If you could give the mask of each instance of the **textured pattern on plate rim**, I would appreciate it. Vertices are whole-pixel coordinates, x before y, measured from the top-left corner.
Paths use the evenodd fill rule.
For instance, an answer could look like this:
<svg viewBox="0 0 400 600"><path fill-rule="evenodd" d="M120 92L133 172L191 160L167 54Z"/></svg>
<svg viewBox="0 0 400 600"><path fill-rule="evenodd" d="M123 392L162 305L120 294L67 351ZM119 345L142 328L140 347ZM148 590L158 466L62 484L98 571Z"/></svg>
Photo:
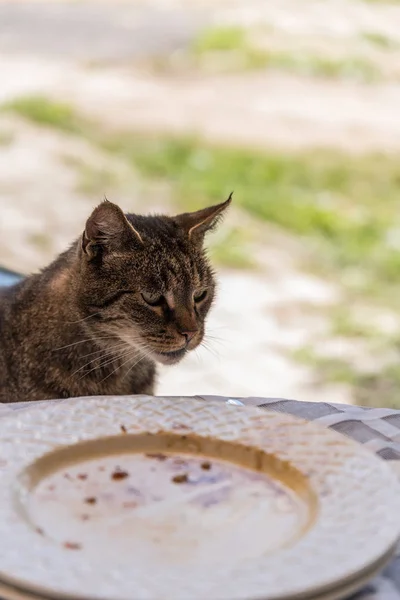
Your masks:
<svg viewBox="0 0 400 600"><path fill-rule="evenodd" d="M219 403L182 399L167 399L144 397L81 399L37 408L2 419L0 438L0 537L8 541L0 549L0 573L15 580L73 595L120 599L137 598L224 598L229 599L290 596L354 574L379 558L397 539L400 532L400 512L398 508L399 483L386 464L355 443L333 432L290 416L262 411L256 408L229 406ZM294 545L270 555L241 565L229 565L224 557L213 573L198 571L198 576L183 584L179 569L163 572L161 581L150 574L133 572L130 562L119 556L116 565L82 562L82 553L68 551L36 533L17 515L12 491L16 476L22 469L44 453L58 446L119 433L122 422L130 433L147 431L176 430L176 423L194 426L197 434L254 445L287 460L308 476L319 498L320 511L315 525Z"/></svg>

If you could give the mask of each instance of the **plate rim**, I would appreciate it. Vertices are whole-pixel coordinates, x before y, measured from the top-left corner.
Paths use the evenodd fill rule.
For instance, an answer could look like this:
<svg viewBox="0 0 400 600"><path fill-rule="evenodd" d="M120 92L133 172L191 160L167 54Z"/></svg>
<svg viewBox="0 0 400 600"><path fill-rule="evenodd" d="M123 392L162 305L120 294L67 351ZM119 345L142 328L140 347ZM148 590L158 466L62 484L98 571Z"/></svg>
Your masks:
<svg viewBox="0 0 400 600"><path fill-rule="evenodd" d="M38 414L43 415L39 420L42 418L46 421L46 417L53 413L59 412L59 408L63 407L62 412L70 410L84 402L88 408L89 405L102 405L106 401L107 405L111 402L119 404L128 400L132 409L132 402L140 413L141 403L150 402L155 402L163 404L165 408L169 406L180 402L193 407L196 404L209 407L217 407L216 411L225 415L236 413L239 411L247 413L246 418L251 414L253 418L257 418L266 424L269 418L273 418L280 421L290 427L305 427L309 430L318 431L320 436L332 439L340 440L342 444L353 449L357 455L361 455L368 456L369 461L376 466L379 464L386 478L390 478L389 473L392 475L397 485L396 489L400 490L397 479L388 466L383 460L376 456L364 447L357 444L351 440L331 430L323 428L317 424L308 422L303 419L289 415L263 410L256 407L227 407L226 405L216 401L205 401L198 399L190 399L178 397L131 397L112 397L82 398L74 399L66 403L57 404L53 403L47 406L31 407ZM29 409L19 413L7 416L2 419L2 423L8 422L12 424L23 421L23 415L28 413L33 414ZM34 587L30 581L25 579L26 583L22 589L31 590L37 595L44 591L44 587L40 588ZM51 597L64 598L72 598L70 593L57 592L56 596L53 591L49 591L44 594ZM0 564L0 578L5 581L16 582L19 581L9 576L4 577L2 573L2 569ZM268 595L268 598L274 598L274 600L283 600L288 597L283 593L276 595ZM327 583L322 586L313 587L312 589L331 588L337 580L336 577L333 582ZM357 570L347 577L354 578L360 571L364 570L372 563L368 561L367 565ZM392 544L395 544L399 537L400 533L400 520L397 526L397 533L393 536ZM0 436L0 450L3 442L3 427ZM93 596L85 595L81 598L99 598L98 595ZM374 563L381 557L382 551L379 556L375 558ZM294 598L296 593L291 593L289 597ZM260 598L263 596L254 596L254 598ZM307 591L303 593L310 595ZM343 575L340 580L344 579Z"/></svg>

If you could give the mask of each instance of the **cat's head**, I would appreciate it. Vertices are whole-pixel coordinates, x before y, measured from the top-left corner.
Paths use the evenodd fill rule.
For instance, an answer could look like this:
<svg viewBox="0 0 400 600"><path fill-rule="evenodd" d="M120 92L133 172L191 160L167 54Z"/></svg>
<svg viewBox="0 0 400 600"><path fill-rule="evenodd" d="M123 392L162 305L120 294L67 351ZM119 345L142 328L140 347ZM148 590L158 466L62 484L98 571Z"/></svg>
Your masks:
<svg viewBox="0 0 400 600"><path fill-rule="evenodd" d="M126 345L138 347L151 358L165 364L173 364L201 343L204 335L205 321L215 294L215 281L212 270L207 260L203 246L205 234L216 226L231 200L231 195L225 202L196 212L181 214L176 217L127 215L115 204L105 201L96 208L88 219L79 247L79 273L77 289L78 305L86 327L99 339L111 336Z"/></svg>

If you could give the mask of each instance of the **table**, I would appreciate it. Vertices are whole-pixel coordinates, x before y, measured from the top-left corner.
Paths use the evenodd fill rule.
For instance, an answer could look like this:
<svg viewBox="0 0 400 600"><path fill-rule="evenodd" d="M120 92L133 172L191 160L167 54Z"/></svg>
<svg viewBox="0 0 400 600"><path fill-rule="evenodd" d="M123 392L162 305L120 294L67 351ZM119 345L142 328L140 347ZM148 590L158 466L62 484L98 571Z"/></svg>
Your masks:
<svg viewBox="0 0 400 600"><path fill-rule="evenodd" d="M195 396L199 401L215 400L234 405L250 405L273 411L291 414L305 419L314 421L323 426L331 428L363 444L382 458L391 462L397 468L400 464L400 411L382 408L364 408L341 404L315 403L301 402L288 399L254 397L248 398L233 398L213 396ZM389 566L365 588L354 596L352 600L400 600L400 545L395 557ZM0 427L1 418L11 414L15 411L25 410L33 404L29 402L0 404ZM35 402L35 406L56 402L68 402L68 399Z"/></svg>

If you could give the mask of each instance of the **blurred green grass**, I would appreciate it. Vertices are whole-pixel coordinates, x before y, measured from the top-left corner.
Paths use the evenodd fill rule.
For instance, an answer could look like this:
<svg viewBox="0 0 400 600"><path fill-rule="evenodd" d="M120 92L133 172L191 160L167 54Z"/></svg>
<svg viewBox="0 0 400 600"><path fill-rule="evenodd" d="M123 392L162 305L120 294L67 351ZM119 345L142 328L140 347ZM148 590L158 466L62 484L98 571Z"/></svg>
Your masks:
<svg viewBox="0 0 400 600"><path fill-rule="evenodd" d="M362 34L362 39L381 49L391 49L399 47L399 42L391 37L384 34L378 31L377 32L373 31L367 31Z"/></svg>
<svg viewBox="0 0 400 600"><path fill-rule="evenodd" d="M172 182L177 199L182 205L195 208L205 203L219 201L233 189L236 204L258 219L276 224L290 232L318 242L320 248L324 250L324 263L337 268L362 268L376 284L392 284L398 277L400 266L400 164L396 157L379 155L350 156L335 152L319 151L296 153L274 151L262 152L238 148L212 146L196 139L140 138L135 135L124 135L106 140L105 147L128 158L145 177L164 179Z"/></svg>
<svg viewBox="0 0 400 600"><path fill-rule="evenodd" d="M195 53L200 55L207 52L222 51L229 51L246 48L247 44L247 38L245 29L238 26L215 26L203 30L195 39L192 43L192 49Z"/></svg>
<svg viewBox="0 0 400 600"><path fill-rule="evenodd" d="M2 106L3 111L12 111L38 124L53 127L64 132L73 133L83 133L87 125L87 121L79 117L75 110L70 105L58 101L54 101L44 96L39 95L21 97L7 103Z"/></svg>
<svg viewBox="0 0 400 600"><path fill-rule="evenodd" d="M343 297L339 312L333 305L326 317L332 323L328 338L355 341L364 345L366 355L386 356L398 351L400 336L381 331L378 323L363 322L354 318L353 310L357 310L357 303L374 302L383 310L398 310L397 290L400 271L400 163L395 155L375 155L353 156L337 152L321 151L296 153L275 151L265 152L228 147L216 147L195 139L139 138L134 135L122 135L105 141L108 149L127 158L147 178L171 182L178 204L186 209L197 208L209 202L217 202L234 189L234 203L262 222L271 223L300 238L306 247L312 248L312 269L342 289ZM300 348L294 358L314 371L316 386L322 389L328 384L350 386L355 403L369 406L386 406L400 408L400 363L377 364L376 368L362 369L348 357L329 356L319 352L317 339L316 349Z"/></svg>
<svg viewBox="0 0 400 600"><path fill-rule="evenodd" d="M323 262L326 267L359 269L365 274L364 283L370 292L371 284L383 287L396 283L400 270L400 163L396 156L377 154L354 156L327 150L300 152L271 151L266 152L234 147L214 146L199 139L144 136L135 132L120 134L103 132L99 126L88 121L67 105L38 97L21 98L3 107L37 123L84 136L102 149L123 159L146 178L166 181L172 186L177 204L188 209L197 208L209 202L219 202L234 189L235 204L259 220L273 223L294 234L318 244L318 250L323 252ZM96 173L83 171L82 191L96 191ZM113 173L99 176L101 184L113 180Z"/></svg>
<svg viewBox="0 0 400 600"><path fill-rule="evenodd" d="M374 370L363 370L355 366L348 360L342 358L322 356L309 347L305 347L293 353L293 358L302 364L313 369L315 377L315 385L322 391L327 382L351 387L353 400L355 404L368 407L380 407L400 409L400 366L395 363L389 363L381 368Z"/></svg>
<svg viewBox="0 0 400 600"><path fill-rule="evenodd" d="M223 227L213 235L209 241L209 249L212 260L219 264L229 268L242 269L252 269L257 267L257 262L252 255L250 244L252 240L251 232L246 231L242 228L236 227L228 229Z"/></svg>
<svg viewBox="0 0 400 600"><path fill-rule="evenodd" d="M265 226L272 224L294 236L311 251L312 261L308 266L343 291L343 300L339 307L332 306L328 318L331 324L330 337L336 339L356 340L364 345L367 354L379 356L397 354L400 347L400 333L380 330L380 325L355 318L357 302L374 304L384 311L398 312L398 281L400 273L400 163L396 155L368 154L358 156L326 150L295 152L272 150L266 152L234 147L215 146L196 138L173 138L166 136L146 136L135 133L107 133L98 125L91 123L69 107L46 99L40 109L41 98L24 98L5 107L36 123L77 135L84 135L87 140L107 153L114 161L120 159L146 181L159 181L170 186L177 209L189 210L222 200L234 189L234 205ZM333 383L350 385L356 401L365 405L400 406L400 366L390 361L375 369L362 369L346 357L328 356L305 346L296 351L295 359L314 368L317 383ZM221 233L213 247L214 256L225 265L244 268L253 267L254 263L249 244L252 234L242 226ZM101 186L119 181L113 173L100 174L76 164L78 178L83 193L96 193Z"/></svg>
<svg viewBox="0 0 400 600"><path fill-rule="evenodd" d="M243 28L236 26L220 26L208 28L202 31L192 43L191 53L197 63L197 67L204 67L207 63L219 65L220 70L232 70L236 71L245 70L273 69L286 71L302 75L335 79L349 79L368 83L376 81L382 78L379 68L372 61L360 56L349 56L338 58L305 50L296 52L271 48L267 48L256 43L251 35ZM376 34L366 34L370 41L383 44L383 38Z"/></svg>

